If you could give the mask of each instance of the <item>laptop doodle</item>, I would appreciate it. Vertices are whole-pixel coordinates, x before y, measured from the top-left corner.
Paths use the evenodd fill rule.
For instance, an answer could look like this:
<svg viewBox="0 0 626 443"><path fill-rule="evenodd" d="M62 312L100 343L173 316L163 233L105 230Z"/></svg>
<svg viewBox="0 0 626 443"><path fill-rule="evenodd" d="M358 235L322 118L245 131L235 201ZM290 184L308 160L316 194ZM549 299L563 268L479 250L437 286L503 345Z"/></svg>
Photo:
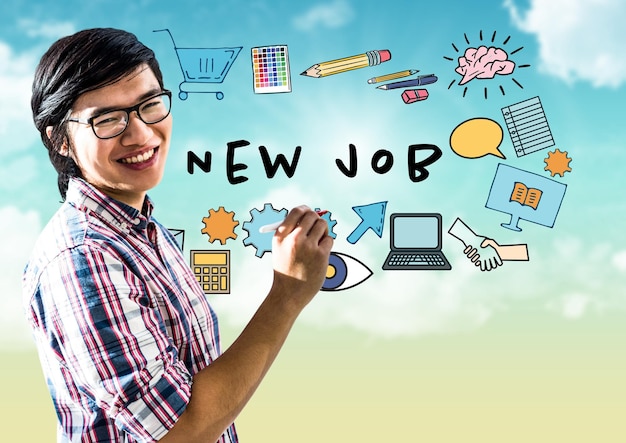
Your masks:
<svg viewBox="0 0 626 443"><path fill-rule="evenodd" d="M451 270L451 265L442 251L442 218L440 213L395 213L390 215L390 251L382 267L383 270Z"/></svg>

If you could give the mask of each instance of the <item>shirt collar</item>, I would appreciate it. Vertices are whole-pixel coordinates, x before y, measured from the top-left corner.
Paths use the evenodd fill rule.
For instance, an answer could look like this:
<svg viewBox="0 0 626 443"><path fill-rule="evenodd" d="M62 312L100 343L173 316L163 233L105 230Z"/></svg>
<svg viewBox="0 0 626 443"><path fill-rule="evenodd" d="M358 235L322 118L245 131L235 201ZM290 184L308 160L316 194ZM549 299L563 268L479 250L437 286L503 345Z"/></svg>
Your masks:
<svg viewBox="0 0 626 443"><path fill-rule="evenodd" d="M124 231L129 233L131 229L145 230L152 215L153 207L152 202L148 196L145 198L142 211L110 197L82 179L72 177L69 183L66 195L66 201L75 206L80 210L85 212L89 211L117 226Z"/></svg>

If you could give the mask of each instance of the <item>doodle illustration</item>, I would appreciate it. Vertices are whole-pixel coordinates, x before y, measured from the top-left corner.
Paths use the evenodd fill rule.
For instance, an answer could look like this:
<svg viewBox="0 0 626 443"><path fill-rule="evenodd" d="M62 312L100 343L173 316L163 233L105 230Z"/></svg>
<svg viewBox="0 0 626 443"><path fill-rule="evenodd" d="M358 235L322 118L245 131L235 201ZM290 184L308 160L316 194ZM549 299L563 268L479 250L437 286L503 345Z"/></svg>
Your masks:
<svg viewBox="0 0 626 443"><path fill-rule="evenodd" d="M514 201L519 203L523 206L527 206L531 207L536 210L538 206L542 196L543 192L539 189L533 188L528 188L524 183L518 182L514 183L513 191L511 192L510 201Z"/></svg>
<svg viewBox="0 0 626 443"><path fill-rule="evenodd" d="M515 151L518 157L533 153L552 146L555 144L552 134L539 97L533 97L533 98L505 107L501 109Z"/></svg>
<svg viewBox="0 0 626 443"><path fill-rule="evenodd" d="M221 205L216 212L213 208L209 210L209 216L202 219L205 226L201 231L204 234L208 235L210 244L218 239L223 246L229 238L236 240L237 236L234 232L235 227L239 225L239 221L234 220L234 212L227 212Z"/></svg>
<svg viewBox="0 0 626 443"><path fill-rule="evenodd" d="M508 59L508 54L503 49L492 47L480 46L477 48L467 48L463 56L458 58L459 66L454 70L464 78L457 84L463 85L474 79L492 79L497 75L507 75L513 73L516 64Z"/></svg>
<svg viewBox="0 0 626 443"><path fill-rule="evenodd" d="M553 227L566 191L567 185L539 175L500 163L497 168L485 207L511 215L510 223L502 223L501 226L515 231L521 231L518 225L520 219L548 227Z"/></svg>
<svg viewBox="0 0 626 443"><path fill-rule="evenodd" d="M437 213L395 213L390 215L390 250L382 266L382 270L450 270L451 266L442 250L442 215Z"/></svg>
<svg viewBox="0 0 626 443"><path fill-rule="evenodd" d="M391 90L424 86L435 83L438 79L434 74L430 74L426 75L423 75L410 79L391 82L376 87L377 89L386 90ZM426 100L429 95L428 90L423 88L417 89L405 89L401 94L402 99L405 104L409 104ZM368 82L376 80L376 83L381 81L383 81L377 78L369 79ZM394 75L380 77L382 78L392 76ZM403 73L398 73L395 75L400 75Z"/></svg>
<svg viewBox="0 0 626 443"><path fill-rule="evenodd" d="M409 89L402 92L401 96L405 104L409 104L428 99L429 94L426 89Z"/></svg>
<svg viewBox="0 0 626 443"><path fill-rule="evenodd" d="M347 240L349 243L354 244L370 229L374 231L379 237L382 237L387 201L360 206L356 206L351 208L357 213L361 219L360 223L348 237Z"/></svg>
<svg viewBox="0 0 626 443"><path fill-rule="evenodd" d="M361 54L339 59L318 63L313 65L302 73L301 75L314 78L318 78L345 72L370 66L374 66L387 61L391 59L391 51L386 50L374 50Z"/></svg>
<svg viewBox="0 0 626 443"><path fill-rule="evenodd" d="M493 79L497 76L508 76L514 73L516 67L523 68L531 66L526 64L518 65L509 57L524 49L520 47L508 53L504 49L494 46L497 33L495 30L486 46L483 42L483 33L482 29L479 33L480 44L472 46L467 34L463 34L465 42L468 46L465 50L462 55L458 56L456 60L458 64L454 71L462 77L458 82L458 86L463 86L474 80L488 80ZM456 53L461 53L456 45L452 42L452 47ZM522 86L516 79L511 77L511 79L520 89ZM444 56L444 60L455 61L454 57ZM488 97L488 91L486 86L483 93L486 100ZM502 43L503 46L507 45L510 39L510 35ZM504 87L500 84L499 88L502 95L505 95ZM447 88L450 89L457 81L453 79ZM463 92L463 97L465 97L467 92L467 86L465 86Z"/></svg>
<svg viewBox="0 0 626 443"><path fill-rule="evenodd" d="M484 118L475 118L466 121L460 124L452 131L449 141L451 149L459 156L470 159L483 157L490 154L503 159L507 157L498 149L503 139L503 131L500 125L496 122L490 119Z"/></svg>
<svg viewBox="0 0 626 443"><path fill-rule="evenodd" d="M393 73L375 77L368 79L367 82L369 84L375 84L383 82L395 80L401 78L410 76L419 72L419 70L412 69Z"/></svg>
<svg viewBox="0 0 626 443"><path fill-rule="evenodd" d="M230 294L230 250L192 250L190 253L190 266L197 280L200 284L205 294Z"/></svg>
<svg viewBox="0 0 626 443"><path fill-rule="evenodd" d="M176 241L182 251L184 249L184 245L185 231L181 229L169 228L168 229L168 230L172 235Z"/></svg>
<svg viewBox="0 0 626 443"><path fill-rule="evenodd" d="M330 211L326 211L322 213L321 218L322 218L327 222L328 226L328 234L331 238L335 239L337 236L335 232L334 233L334 228L337 223L337 221L332 219L332 214ZM321 213L321 209L319 208L315 208L315 212Z"/></svg>
<svg viewBox="0 0 626 443"><path fill-rule="evenodd" d="M281 221L285 218L288 212L287 209L275 210L271 203L266 203L261 211L255 208L250 211L251 220L243 223L242 228L248 232L248 237L243 240L244 246L253 246L256 250L255 255L261 259L266 252L271 252L273 232L260 232L260 227Z"/></svg>
<svg viewBox="0 0 626 443"><path fill-rule="evenodd" d="M528 248L527 244L514 244L500 245L493 239L487 238L482 242L480 250L472 247L466 247L464 251L468 258L478 266L481 266L481 270L485 270L483 268L480 252L489 247L494 249L502 261L529 261ZM492 267L493 270L496 267Z"/></svg>
<svg viewBox="0 0 626 443"><path fill-rule="evenodd" d="M501 245L494 240L483 236L479 236L460 219L458 217L449 229L448 233L462 242L465 247L464 252L470 260L472 262L483 271L489 271L495 269L503 264L503 261L529 261L527 244Z"/></svg>
<svg viewBox="0 0 626 443"><path fill-rule="evenodd" d="M214 93L219 101L225 96L222 91L213 91L211 85L222 83L235 60L243 47L205 48L178 48L169 29L153 30L153 32L167 32L172 40L184 78L184 81L180 83L178 96L182 100L188 99L188 93Z"/></svg>
<svg viewBox="0 0 626 443"><path fill-rule="evenodd" d="M272 46L253 47L251 50L253 73L253 89L256 94L291 92L291 84L289 58L288 48L287 45L274 45Z"/></svg>
<svg viewBox="0 0 626 443"><path fill-rule="evenodd" d="M417 76L416 78L407 80L403 80L389 83L375 87L378 89L385 90L390 90L402 88L406 88L429 85L436 82L439 79L433 74L429 74L427 75Z"/></svg>
<svg viewBox="0 0 626 443"><path fill-rule="evenodd" d="M558 148L556 150L548 153L548 157L544 159L545 166L544 170L549 171L552 177L558 174L562 177L564 176L565 172L571 172L572 170L569 165L572 159L568 157L567 151L561 152Z"/></svg>
<svg viewBox="0 0 626 443"><path fill-rule="evenodd" d="M358 285L368 279L373 273L368 267L358 260L346 254L335 252L331 252L326 277L321 289L323 291L338 291L348 289Z"/></svg>

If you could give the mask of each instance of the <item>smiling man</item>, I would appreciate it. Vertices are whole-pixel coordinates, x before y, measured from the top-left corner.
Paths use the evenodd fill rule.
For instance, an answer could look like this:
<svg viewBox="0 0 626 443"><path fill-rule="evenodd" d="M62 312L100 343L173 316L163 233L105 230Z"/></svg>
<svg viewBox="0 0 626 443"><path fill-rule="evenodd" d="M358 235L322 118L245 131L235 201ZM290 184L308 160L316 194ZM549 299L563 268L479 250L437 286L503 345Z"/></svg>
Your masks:
<svg viewBox="0 0 626 443"><path fill-rule="evenodd" d="M233 421L251 397L274 360L300 312L318 292L324 280L332 243L325 220L304 205L292 209L274 235L272 251L274 272L273 286L247 326L226 352L222 353L216 316L170 233L152 215L153 205L146 193L161 181L170 144L172 127L171 94L165 89L155 54L128 32L114 29L89 29L57 41L42 58L35 74L31 104L34 120L59 176L58 185L64 202L43 231L23 274L24 303L57 415L59 442L238 442Z"/></svg>
<svg viewBox="0 0 626 443"><path fill-rule="evenodd" d="M115 199L141 210L147 191L158 184L163 174L171 137L172 121L170 113L171 93L163 89L153 71L143 63L127 76L108 86L104 90L98 89L81 94L72 108L72 117L68 120L69 132L68 142L62 148L62 153L71 157L77 165L86 181ZM129 107L118 108L120 104Z"/></svg>

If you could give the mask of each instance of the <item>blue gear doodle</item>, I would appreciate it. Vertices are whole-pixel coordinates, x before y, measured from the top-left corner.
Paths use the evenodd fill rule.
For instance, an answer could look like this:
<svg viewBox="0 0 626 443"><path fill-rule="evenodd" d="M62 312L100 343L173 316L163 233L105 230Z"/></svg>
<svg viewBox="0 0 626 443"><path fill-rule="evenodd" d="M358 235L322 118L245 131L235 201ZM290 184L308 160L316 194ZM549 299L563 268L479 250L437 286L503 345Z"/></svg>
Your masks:
<svg viewBox="0 0 626 443"><path fill-rule="evenodd" d="M256 256L260 258L267 252L271 252L272 244L273 232L263 233L259 233L259 228L265 225L277 222L283 220L288 213L287 209L275 210L270 203L266 203L261 211L255 208L250 211L251 220L243 223L242 228L248 232L248 237L243 240L244 246L252 246L256 248Z"/></svg>
<svg viewBox="0 0 626 443"><path fill-rule="evenodd" d="M325 220L327 222L328 226L329 236L334 239L336 239L337 235L334 231L333 229L334 227L337 223L337 221L331 219L332 213L329 211L322 215L321 218ZM315 211L320 211L320 208L315 208Z"/></svg>

